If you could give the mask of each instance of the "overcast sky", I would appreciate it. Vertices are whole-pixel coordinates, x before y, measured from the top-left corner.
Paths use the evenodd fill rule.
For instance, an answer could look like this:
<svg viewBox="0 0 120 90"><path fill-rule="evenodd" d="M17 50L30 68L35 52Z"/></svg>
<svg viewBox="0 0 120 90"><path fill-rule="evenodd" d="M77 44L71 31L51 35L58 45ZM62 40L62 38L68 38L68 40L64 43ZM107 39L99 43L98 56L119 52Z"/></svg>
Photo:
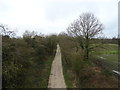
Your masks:
<svg viewBox="0 0 120 90"><path fill-rule="evenodd" d="M0 0L0 23L9 25L10 28L16 31L17 35L17 36L21 36L25 30L36 31L39 33L46 34L50 34L55 33L57 34L61 32L62 31L66 31L66 29L69 25L71 23L81 15L82 13L89 12L93 13L103 24L105 28L103 31L103 32L106 37L110 37L117 36L118 32L118 1L120 0Z"/></svg>

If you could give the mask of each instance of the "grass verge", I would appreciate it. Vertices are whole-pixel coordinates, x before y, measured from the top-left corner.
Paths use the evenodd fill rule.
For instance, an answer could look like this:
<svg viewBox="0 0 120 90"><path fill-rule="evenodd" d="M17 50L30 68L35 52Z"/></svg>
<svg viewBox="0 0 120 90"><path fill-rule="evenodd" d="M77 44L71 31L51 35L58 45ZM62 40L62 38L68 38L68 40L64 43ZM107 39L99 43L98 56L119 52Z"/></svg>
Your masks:
<svg viewBox="0 0 120 90"><path fill-rule="evenodd" d="M67 88L73 88L73 84L71 83L73 83L69 77L70 75L68 73L68 67L65 62L64 57L62 54L62 61L63 73L66 85L67 85Z"/></svg>

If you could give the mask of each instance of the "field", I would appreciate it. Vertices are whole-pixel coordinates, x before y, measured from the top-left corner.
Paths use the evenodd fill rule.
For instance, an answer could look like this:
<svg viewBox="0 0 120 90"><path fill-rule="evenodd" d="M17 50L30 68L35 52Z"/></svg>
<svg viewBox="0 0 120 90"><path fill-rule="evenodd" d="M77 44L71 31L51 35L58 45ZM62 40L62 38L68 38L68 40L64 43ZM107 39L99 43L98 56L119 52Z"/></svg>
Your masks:
<svg viewBox="0 0 120 90"><path fill-rule="evenodd" d="M118 45L116 44L105 44L101 47L103 47L103 49L101 49L96 52L94 52L94 54L97 58L102 59L100 60L106 63L109 64L108 68L112 70L114 69L115 70L119 69L118 68Z"/></svg>

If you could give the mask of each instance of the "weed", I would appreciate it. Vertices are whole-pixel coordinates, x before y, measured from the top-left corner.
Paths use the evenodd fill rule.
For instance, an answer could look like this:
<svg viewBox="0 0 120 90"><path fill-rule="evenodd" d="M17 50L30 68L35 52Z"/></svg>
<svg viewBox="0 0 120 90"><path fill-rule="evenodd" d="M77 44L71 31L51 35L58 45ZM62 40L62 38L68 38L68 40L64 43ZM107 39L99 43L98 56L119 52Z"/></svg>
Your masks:
<svg viewBox="0 0 120 90"><path fill-rule="evenodd" d="M102 71L102 75L103 74L107 76L112 76L113 73L111 73L113 72L107 69L105 69Z"/></svg>

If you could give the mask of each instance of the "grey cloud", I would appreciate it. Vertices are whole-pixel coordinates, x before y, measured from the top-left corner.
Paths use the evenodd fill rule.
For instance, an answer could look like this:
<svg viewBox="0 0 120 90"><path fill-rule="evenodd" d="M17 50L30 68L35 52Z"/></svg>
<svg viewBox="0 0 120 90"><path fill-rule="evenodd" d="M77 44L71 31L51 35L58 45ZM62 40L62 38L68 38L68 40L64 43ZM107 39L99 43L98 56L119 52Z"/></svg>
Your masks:
<svg viewBox="0 0 120 90"><path fill-rule="evenodd" d="M72 20L70 19L77 19L79 15L85 12L92 12L105 26L105 29L103 31L107 37L112 37L117 35L117 16L117 2L113 0L112 2L102 2L104 1L98 2L96 1L92 2L88 1L90 2L85 1L81 2L66 2L62 1L56 2L57 1L46 2L48 1L41 2L41 1L36 4L36 3L34 3L35 5L33 6L38 6L34 9L38 10L38 13L40 12L39 9L43 10L44 11L39 14L43 14L43 19L40 24L42 25L17 25L19 31L18 34L22 35L23 31L27 29L28 30L34 30L38 32L40 32L44 34L53 33L58 33L62 31L66 31L67 23L69 27L69 23L70 24ZM12 4L9 3L11 2L6 2L8 3L3 3L3 5L0 4L0 10L1 18L0 16L1 21L12 20L12 19L8 17L10 16L10 12L8 8L9 6L10 8ZM39 17L36 16L37 12L36 11L34 17L37 17L35 20L31 15L30 19L28 19L27 18L26 23L33 20L35 22L39 23L40 21ZM19 19L19 15L15 13L16 15L15 14L16 19ZM30 10L31 14L32 14L34 10ZM18 24L17 20L14 23ZM28 12L24 12L25 16L26 14ZM23 13L21 13L23 16L22 20L24 17ZM40 3L43 6L39 6ZM35 21L37 19L39 22ZM2 15L1 13L4 12L3 13ZM50 24L50 25L47 24L51 23ZM42 18L41 15L40 17ZM7 17L9 18L5 18L6 17ZM23 22L24 23L25 19ZM34 2L36 2L35 0ZM13 16L12 18L14 18ZM42 22L43 20L43 24ZM4 9L5 8L7 9ZM50 26L51 25L53 26Z"/></svg>
<svg viewBox="0 0 120 90"><path fill-rule="evenodd" d="M46 17L49 21L53 22L51 21L56 21L60 19L64 19L64 20L70 17L71 16L79 16L81 13L86 12L90 12L94 13L96 17L101 17L99 18L101 22L105 25L105 29L103 31L107 37L116 36L117 36L117 26L118 28L117 23L117 12L116 8L117 9L115 5L117 5L117 3L113 2L115 3L109 2L111 3L105 2L100 2L102 3L94 2L85 2L75 3L77 2L71 3L70 2L66 3L58 2L60 3L56 2L53 2L55 3L51 3L47 6L46 11Z"/></svg>
<svg viewBox="0 0 120 90"><path fill-rule="evenodd" d="M62 2L53 2L55 3L50 3L46 8L46 13L45 14L47 19L51 21L54 21L59 19L63 19L64 17L64 19L69 17L75 15L79 16L83 11L97 11L97 4L94 8L95 3L91 3L93 2L89 3L83 2L79 3L75 2L74 3L68 2L69 3L64 2L66 3Z"/></svg>

